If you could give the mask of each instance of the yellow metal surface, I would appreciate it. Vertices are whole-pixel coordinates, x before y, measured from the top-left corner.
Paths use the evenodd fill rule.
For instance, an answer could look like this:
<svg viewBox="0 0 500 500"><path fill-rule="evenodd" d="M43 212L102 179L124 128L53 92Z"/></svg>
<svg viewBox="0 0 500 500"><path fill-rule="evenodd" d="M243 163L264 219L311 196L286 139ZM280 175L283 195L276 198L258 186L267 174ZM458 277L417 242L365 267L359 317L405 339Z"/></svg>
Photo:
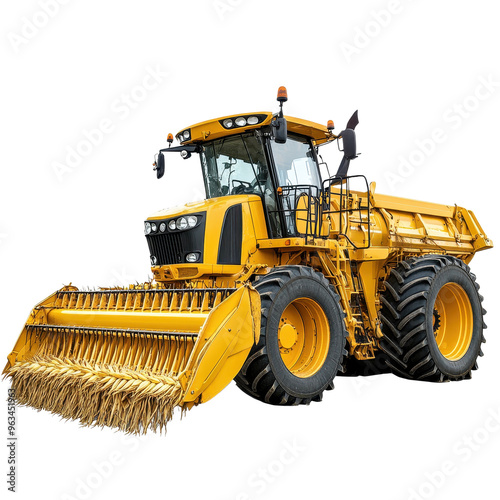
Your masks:
<svg viewBox="0 0 500 500"><path fill-rule="evenodd" d="M197 312L191 313L187 315L183 312L172 313L168 312L159 312L143 311L139 312L131 311L102 311L78 310L65 310L55 309L48 312L47 316L50 324L55 324L63 326L72 326L77 325L83 327L87 326L92 327L129 329L161 330L168 323L169 330L183 332L198 331L205 321L209 313Z"/></svg>
<svg viewBox="0 0 500 500"><path fill-rule="evenodd" d="M471 233L473 246L476 251L493 248L493 243L486 235L473 212L457 206L457 212L456 217L460 226L460 227L466 225Z"/></svg>
<svg viewBox="0 0 500 500"><path fill-rule="evenodd" d="M441 289L436 297L435 306L434 329L435 339L439 349L444 357L452 361L456 361L462 358L466 353L472 340L473 328L473 312L471 304L467 294L461 286L455 283L447 283Z"/></svg>
<svg viewBox="0 0 500 500"><path fill-rule="evenodd" d="M294 117L286 116L288 131L309 137L312 139L315 144L321 144L325 142L333 140L336 136L330 133L326 126L310 121Z"/></svg>
<svg viewBox="0 0 500 500"><path fill-rule="evenodd" d="M408 212L441 217L454 217L455 206L451 206L434 203L419 201L376 193L373 193L372 198L372 203L375 208L383 208L387 210L393 210L406 213Z"/></svg>
<svg viewBox="0 0 500 500"><path fill-rule="evenodd" d="M201 122L180 130L182 131L190 129L191 139L186 141L182 141L182 144L190 144L196 142L200 142L214 140L218 138L242 133L242 132L259 128L270 123L273 116L273 112L257 112L253 113L244 113L226 116ZM221 123L223 121L230 118L235 119L242 116L251 116L253 115L265 115L266 117L263 121L255 125L247 125L243 127L236 127L227 130Z"/></svg>
<svg viewBox="0 0 500 500"><path fill-rule="evenodd" d="M182 141L182 144L189 144L213 140L223 137L238 134L250 130L257 129L270 124L273 117L273 112L256 112L231 115L205 121L180 130L190 130L191 137L190 140ZM330 133L326 126L310 121L294 117L286 116L288 131L309 137L317 144L320 144L332 140L336 137ZM235 119L242 116L251 116L254 115L265 115L266 117L263 121L255 125L247 125L243 127L236 127L229 129L224 128L221 122L230 118Z"/></svg>
<svg viewBox="0 0 500 500"><path fill-rule="evenodd" d="M278 343L281 357L288 370L296 376L302 378L307 378L317 373L324 363L328 353L330 342L330 332L328 320L321 306L310 298L297 298L286 307L280 319L280 325L278 333Z"/></svg>
<svg viewBox="0 0 500 500"><path fill-rule="evenodd" d="M241 287L211 312L201 332L187 370L188 385L183 401L188 402L194 401L206 402L221 391L236 375L246 359L251 348L260 332L260 298L258 293L250 287Z"/></svg>
<svg viewBox="0 0 500 500"><path fill-rule="evenodd" d="M297 330L292 324L288 323L283 323L280 327L278 333L278 341L280 346L283 350L287 350L293 348L298 339L299 335Z"/></svg>
<svg viewBox="0 0 500 500"><path fill-rule="evenodd" d="M360 206L367 206L370 199L370 221L371 245L369 249L361 251L350 249L352 257L361 260L370 260L372 254L377 261L383 252L410 254L441 253L450 254L463 258L480 250L493 247L493 242L488 239L472 212L463 208L383 195L375 194L375 183L371 183L370 193L354 191L350 191L350 197L345 199L343 207L346 213L350 213L349 219L342 226L350 240L358 247L365 246L367 239L367 216L360 222L359 213L355 210ZM334 239L339 231L338 223L331 231L330 236ZM336 188L331 190L338 195L340 189Z"/></svg>

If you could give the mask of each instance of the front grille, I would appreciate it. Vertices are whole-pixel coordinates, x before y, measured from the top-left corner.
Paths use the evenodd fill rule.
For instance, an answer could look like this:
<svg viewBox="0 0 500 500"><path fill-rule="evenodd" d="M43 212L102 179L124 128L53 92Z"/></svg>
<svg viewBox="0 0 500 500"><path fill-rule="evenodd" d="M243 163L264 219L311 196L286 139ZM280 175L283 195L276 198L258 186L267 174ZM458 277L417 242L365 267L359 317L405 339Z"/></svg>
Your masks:
<svg viewBox="0 0 500 500"><path fill-rule="evenodd" d="M186 263L186 255L192 252L196 253L200 256L198 260L195 264L203 263L204 242L206 218L206 213L190 214L198 216L198 222L196 226L192 228L184 230L172 230L168 229L163 233L159 231L145 235L147 240L151 257L155 257L154 265L172 265ZM168 223L173 219L155 220L158 229L163 221L168 227Z"/></svg>
<svg viewBox="0 0 500 500"><path fill-rule="evenodd" d="M166 265L182 263L185 250L183 248L181 234L182 233L179 232L175 233L159 234L147 237L150 253L152 255L156 256L158 265Z"/></svg>

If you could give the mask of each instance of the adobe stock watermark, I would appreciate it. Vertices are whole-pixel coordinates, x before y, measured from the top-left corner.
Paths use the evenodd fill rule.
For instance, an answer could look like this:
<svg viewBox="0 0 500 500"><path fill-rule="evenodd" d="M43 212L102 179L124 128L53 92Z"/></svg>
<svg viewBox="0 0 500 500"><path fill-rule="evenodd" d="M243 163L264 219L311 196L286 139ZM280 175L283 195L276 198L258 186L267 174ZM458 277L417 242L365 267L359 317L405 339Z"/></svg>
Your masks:
<svg viewBox="0 0 500 500"><path fill-rule="evenodd" d="M235 497L235 500L248 500L253 499L262 494L267 490L269 486L274 484L280 476L286 472L287 468L299 459L302 454L306 451L306 447L299 444L294 438L292 441L283 441L281 449L274 459L270 460L264 465L260 467L249 476L246 483L247 489L238 493Z"/></svg>
<svg viewBox="0 0 500 500"><path fill-rule="evenodd" d="M17 485L17 467L18 463L17 442L18 437L17 434L17 408L16 397L14 389L10 388L8 389L7 406L7 447L8 451L7 460L7 487L8 491L15 493Z"/></svg>
<svg viewBox="0 0 500 500"><path fill-rule="evenodd" d="M13 51L16 54L33 39L37 37L40 32L57 16L63 6L67 5L72 0L38 0L39 9L29 16L25 16L21 18L20 29L16 32L9 32L7 36Z"/></svg>
<svg viewBox="0 0 500 500"><path fill-rule="evenodd" d="M87 157L91 155L117 127L119 122L123 122L131 115L132 111L142 104L148 97L152 91L156 90L166 79L169 74L156 65L155 68L147 67L144 75L139 83L130 89L127 93L123 93L110 104L111 114L103 118L92 128L83 130L79 139L76 140L74 144L66 147L65 157L63 161L54 161L51 167L60 183L68 173L73 172L83 161Z"/></svg>
<svg viewBox="0 0 500 500"><path fill-rule="evenodd" d="M357 396L363 394L366 390L373 389L374 386L381 378L373 378L373 376L383 375L387 376L389 373L384 361L377 357L366 361L358 361L361 365L365 364L359 376L338 377L341 378L348 378L351 386Z"/></svg>
<svg viewBox="0 0 500 500"><path fill-rule="evenodd" d="M384 175L389 187L393 192L399 184L403 183L417 171L435 153L439 146L446 142L449 138L451 133L461 128L466 121L470 119L483 103L492 97L500 86L500 81L496 80L496 77L490 74L486 77L480 75L473 91L465 96L462 100L447 108L442 114L442 124L436 127L427 135L414 141L415 146L405 155L400 155L397 159L397 165L394 169L386 171Z"/></svg>
<svg viewBox="0 0 500 500"><path fill-rule="evenodd" d="M356 26L354 30L354 34L350 42L342 41L340 44L340 48L347 62L351 63L354 57L358 56L363 51L371 45L374 40L392 24L394 18L400 14L405 10L405 5L414 0L389 0L385 8L378 10L372 10L370 14L370 19L360 25Z"/></svg>
<svg viewBox="0 0 500 500"><path fill-rule="evenodd" d="M220 20L224 20L225 16L229 13L233 13L236 9L238 7L245 1L243 0L213 0L212 5L218 16Z"/></svg>
<svg viewBox="0 0 500 500"><path fill-rule="evenodd" d="M129 275L127 270L123 267L120 269L112 269L111 272L112 277L111 282L111 286L115 286L127 288L131 284L138 282L133 276Z"/></svg>
<svg viewBox="0 0 500 500"><path fill-rule="evenodd" d="M470 433L465 434L452 445L452 457L443 461L437 468L424 474L425 478L418 487L409 489L407 500L427 500L433 498L445 485L451 477L457 475L463 466L467 463L493 438L500 432L500 405L498 408L489 410L487 415L481 424Z"/></svg>
<svg viewBox="0 0 500 500"><path fill-rule="evenodd" d="M190 195L188 200L187 201L188 203L193 202L201 201L205 200L207 195L206 194L201 188L197 187L193 187L190 192Z"/></svg>
<svg viewBox="0 0 500 500"><path fill-rule="evenodd" d="M136 452L140 447L142 442L146 439L145 436L130 436L126 435L121 438L122 449L112 451L98 461L93 461L90 465L90 471L82 476L75 479L75 485L72 493L64 493L60 496L60 500L85 500L90 499L93 495L122 465L126 463L127 457Z"/></svg>
<svg viewBox="0 0 500 500"><path fill-rule="evenodd" d="M350 384L356 395L359 396L367 390L373 387L373 382L370 377L360 376L350 378Z"/></svg>

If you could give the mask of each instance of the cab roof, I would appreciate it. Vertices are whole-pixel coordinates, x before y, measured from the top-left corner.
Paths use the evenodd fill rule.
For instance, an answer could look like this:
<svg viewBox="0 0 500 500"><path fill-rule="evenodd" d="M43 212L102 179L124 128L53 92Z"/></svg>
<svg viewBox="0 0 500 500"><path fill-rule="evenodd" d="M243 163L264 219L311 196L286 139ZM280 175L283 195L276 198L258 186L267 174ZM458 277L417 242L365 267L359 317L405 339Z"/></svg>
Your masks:
<svg viewBox="0 0 500 500"><path fill-rule="evenodd" d="M270 124L273 118L273 112L263 112L247 113L231 115L202 122L181 130L176 136L177 140L183 145L208 141L260 128ZM288 132L296 133L311 138L315 145L321 144L333 140L337 137L324 126L314 122L293 117L286 116Z"/></svg>

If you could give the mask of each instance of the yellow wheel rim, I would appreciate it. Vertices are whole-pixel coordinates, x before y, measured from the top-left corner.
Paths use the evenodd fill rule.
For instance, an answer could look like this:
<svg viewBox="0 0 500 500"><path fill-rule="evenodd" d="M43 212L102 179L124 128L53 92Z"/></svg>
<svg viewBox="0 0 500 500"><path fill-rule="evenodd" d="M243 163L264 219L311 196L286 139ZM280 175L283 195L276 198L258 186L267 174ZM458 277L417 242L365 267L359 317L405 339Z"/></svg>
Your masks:
<svg viewBox="0 0 500 500"><path fill-rule="evenodd" d="M433 324L435 339L438 347L442 355L450 361L455 361L461 359L466 353L472 341L473 329L473 310L468 296L463 288L459 285L455 283L448 283L441 288L436 298L435 304Z"/></svg>
<svg viewBox="0 0 500 500"><path fill-rule="evenodd" d="M291 302L286 308L281 316L278 331L278 341L281 358L289 371L294 375L301 378L307 378L318 372L325 362L328 353L330 342L330 330L328 320L321 306L311 299L307 298L298 298Z"/></svg>

